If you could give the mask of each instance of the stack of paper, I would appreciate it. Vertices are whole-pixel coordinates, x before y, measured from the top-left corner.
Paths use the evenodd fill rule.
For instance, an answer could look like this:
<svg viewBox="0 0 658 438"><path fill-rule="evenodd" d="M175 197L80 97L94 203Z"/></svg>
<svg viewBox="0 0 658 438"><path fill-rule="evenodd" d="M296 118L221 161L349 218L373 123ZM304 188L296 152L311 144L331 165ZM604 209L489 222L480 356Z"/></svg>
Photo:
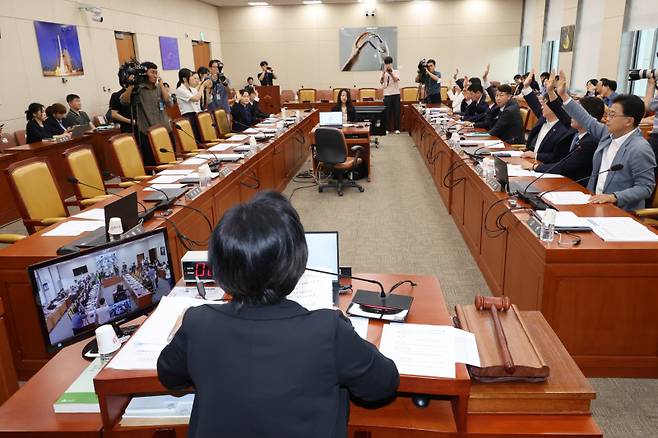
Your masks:
<svg viewBox="0 0 658 438"><path fill-rule="evenodd" d="M228 143L221 143L209 148L210 151L217 152L225 151L226 150L233 146L232 144Z"/></svg>
<svg viewBox="0 0 658 438"><path fill-rule="evenodd" d="M157 173L158 177L160 175L186 175L193 171L194 170L188 169L167 169Z"/></svg>
<svg viewBox="0 0 658 438"><path fill-rule="evenodd" d="M63 222L53 229L43 234L42 236L50 237L71 236L77 236L87 231L93 231L104 226L104 221L96 220L72 220Z"/></svg>
<svg viewBox="0 0 658 438"><path fill-rule="evenodd" d="M187 394L181 397L177 397L170 395L147 396L133 397L126 408L121 421L121 426L140 426L164 424L184 424L189 422L194 401L194 394Z"/></svg>
<svg viewBox="0 0 658 438"><path fill-rule="evenodd" d="M93 220L104 221L105 217L104 209L100 208L94 209L88 209L81 212L71 217L75 218Z"/></svg>
<svg viewBox="0 0 658 438"><path fill-rule="evenodd" d="M241 142L247 139L248 137L247 135L237 134L239 135L234 135L227 138L227 141L234 142Z"/></svg>
<svg viewBox="0 0 658 438"><path fill-rule="evenodd" d="M475 337L472 333L446 326L414 324L389 324L384 326L379 349L381 353L394 361L400 374L449 378L455 378L456 373L455 366L456 362L464 363L480 367L480 362Z"/></svg>
<svg viewBox="0 0 658 438"><path fill-rule="evenodd" d="M563 228L572 229L577 228L581 228L589 230L591 227L589 222L585 218L579 217L574 213L569 211L556 211L555 228L558 229ZM534 212L538 217L542 221L546 210L538 210Z"/></svg>
<svg viewBox="0 0 658 438"><path fill-rule="evenodd" d="M333 299L332 276L327 275L310 271L305 271L293 291L289 294L287 298L298 303L308 310L314 310L326 308L329 309L333 308Z"/></svg>
<svg viewBox="0 0 658 438"><path fill-rule="evenodd" d="M148 181L149 184L169 184L174 183L180 179L184 176L180 174L176 174L172 175L168 174L169 175L162 175Z"/></svg>
<svg viewBox="0 0 658 438"><path fill-rule="evenodd" d="M544 195L543 198L547 201L555 205L572 205L587 204L590 197L589 194L578 191L560 191L558 192L551 192Z"/></svg>
<svg viewBox="0 0 658 438"><path fill-rule="evenodd" d="M542 179L547 178L561 178L564 176L557 174L553 174L547 173L545 174L523 169L520 165L516 165L508 164L507 168L509 177L537 177L541 176Z"/></svg>
<svg viewBox="0 0 658 438"><path fill-rule="evenodd" d="M260 131L256 129L252 128L249 128L243 131L241 131L245 134L256 134L260 133Z"/></svg>
<svg viewBox="0 0 658 438"><path fill-rule="evenodd" d="M186 165L200 165L206 162L207 160L202 158L196 157L191 157L193 158L189 158L182 162L181 164Z"/></svg>
<svg viewBox="0 0 658 438"><path fill-rule="evenodd" d="M59 413L100 413L100 409L97 394L96 396L93 380L104 365L99 358L95 358L91 363L58 399L53 405L54 412Z"/></svg>
<svg viewBox="0 0 658 438"><path fill-rule="evenodd" d="M585 218L589 223L596 234L605 241L610 242L658 242L658 235L651 231L643 225L630 217L591 217Z"/></svg>
<svg viewBox="0 0 658 438"><path fill-rule="evenodd" d="M362 339L367 340L367 335L369 319L367 318L351 316L349 318L356 332Z"/></svg>

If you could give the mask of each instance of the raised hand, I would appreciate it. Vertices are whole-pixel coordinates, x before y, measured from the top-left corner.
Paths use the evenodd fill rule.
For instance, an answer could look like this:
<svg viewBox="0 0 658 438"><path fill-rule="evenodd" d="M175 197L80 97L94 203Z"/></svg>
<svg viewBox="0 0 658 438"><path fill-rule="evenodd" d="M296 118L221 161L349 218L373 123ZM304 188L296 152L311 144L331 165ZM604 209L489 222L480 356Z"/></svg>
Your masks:
<svg viewBox="0 0 658 438"><path fill-rule="evenodd" d="M525 88L530 87L531 84L534 79L535 75L535 69L533 69L523 82L524 89Z"/></svg>
<svg viewBox="0 0 658 438"><path fill-rule="evenodd" d="M483 74L482 78L485 83L487 80L490 68L490 64L487 64L483 73Z"/></svg>
<svg viewBox="0 0 658 438"><path fill-rule="evenodd" d="M563 70L560 70L559 75L559 80L557 80L556 85L556 90L557 92L563 100L565 100L569 97L568 95L566 83L567 83L567 79L565 74Z"/></svg>

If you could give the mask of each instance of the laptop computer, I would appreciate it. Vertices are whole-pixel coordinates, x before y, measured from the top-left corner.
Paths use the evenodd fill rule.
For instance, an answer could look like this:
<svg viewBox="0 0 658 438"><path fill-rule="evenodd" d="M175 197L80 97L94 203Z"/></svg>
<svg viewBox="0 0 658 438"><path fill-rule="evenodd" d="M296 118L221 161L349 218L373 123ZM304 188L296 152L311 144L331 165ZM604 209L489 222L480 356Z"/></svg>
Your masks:
<svg viewBox="0 0 658 438"><path fill-rule="evenodd" d="M72 138L76 138L81 137L91 130L93 130L93 127L88 122L87 124L79 125L75 126L72 131Z"/></svg>
<svg viewBox="0 0 658 438"><path fill-rule="evenodd" d="M532 195L538 194L539 190L534 185L523 182L510 181L509 178L507 163L497 156L494 156L494 165L496 178L501 185L502 190L512 194L517 193L522 193Z"/></svg>
<svg viewBox="0 0 658 438"><path fill-rule="evenodd" d="M113 217L118 217L121 219L123 231L126 232L136 226L139 221L137 206L137 194L133 192L120 198L113 202L108 204L104 208L104 215L105 227L100 228L85 236L73 243L73 245L82 248L86 248L93 247L104 244L109 241L109 235L107 231L109 227L109 220Z"/></svg>
<svg viewBox="0 0 658 438"><path fill-rule="evenodd" d="M319 126L323 127L327 127L342 128L343 122L342 112L319 112Z"/></svg>
<svg viewBox="0 0 658 438"><path fill-rule="evenodd" d="M147 202L159 202L167 199L172 200L182 196L185 192L189 190L189 187L180 188L162 189L162 191L153 191L148 194L143 200Z"/></svg>

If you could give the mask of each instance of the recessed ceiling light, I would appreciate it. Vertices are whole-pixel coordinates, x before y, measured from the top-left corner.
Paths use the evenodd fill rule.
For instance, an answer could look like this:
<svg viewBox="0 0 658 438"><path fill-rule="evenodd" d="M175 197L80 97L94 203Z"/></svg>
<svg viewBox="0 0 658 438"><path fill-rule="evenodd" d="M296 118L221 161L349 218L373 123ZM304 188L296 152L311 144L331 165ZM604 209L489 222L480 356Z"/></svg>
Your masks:
<svg viewBox="0 0 658 438"><path fill-rule="evenodd" d="M322 4L322 1L320 0L304 0L303 3L303 4L307 5L311 5Z"/></svg>
<svg viewBox="0 0 658 438"><path fill-rule="evenodd" d="M265 2L257 1L259 2L248 2L248 5L251 6L269 6L269 3Z"/></svg>

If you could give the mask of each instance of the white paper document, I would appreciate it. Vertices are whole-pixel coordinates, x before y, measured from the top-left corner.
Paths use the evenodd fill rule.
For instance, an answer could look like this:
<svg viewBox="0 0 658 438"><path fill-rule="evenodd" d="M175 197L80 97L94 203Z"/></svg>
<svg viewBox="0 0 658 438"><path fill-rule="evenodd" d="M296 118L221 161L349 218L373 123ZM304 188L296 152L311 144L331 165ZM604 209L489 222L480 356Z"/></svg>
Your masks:
<svg viewBox="0 0 658 438"><path fill-rule="evenodd" d="M240 142L245 140L249 137L247 135L239 134L238 135L234 135L227 138L226 140L232 142Z"/></svg>
<svg viewBox="0 0 658 438"><path fill-rule="evenodd" d="M176 297L190 298L194 298L198 299L202 298L198 293L196 286L188 286L184 287L176 286L171 290L167 296L171 298ZM205 289L206 294L205 299L209 301L218 301L222 299L224 295L224 291L218 287L212 287L206 286Z"/></svg>
<svg viewBox="0 0 658 438"><path fill-rule="evenodd" d="M295 301L308 310L314 310L326 308L329 309L333 308L332 276L324 274L309 271L305 271L292 292L286 298Z"/></svg>
<svg viewBox="0 0 658 438"><path fill-rule="evenodd" d="M133 397L126 408L122 418L165 418L190 417L194 401L194 394L186 394L180 397L169 395L145 396Z"/></svg>
<svg viewBox="0 0 658 438"><path fill-rule="evenodd" d="M557 228L590 228L591 226L589 222L583 217L579 217L574 213L570 211L556 211L555 226ZM542 221L546 210L538 210L533 213L541 220Z"/></svg>
<svg viewBox="0 0 658 438"><path fill-rule="evenodd" d="M243 134L259 134L257 133L261 132L256 129L253 128L249 128L243 131L242 130Z"/></svg>
<svg viewBox="0 0 658 438"><path fill-rule="evenodd" d="M120 350L107 366L114 369L133 370L139 369L146 370L155 370L160 352L169 342L179 317L189 308L207 304L212 305L222 305L224 302L213 302L200 299L180 297L171 297L165 296L161 300L156 309Z"/></svg>
<svg viewBox="0 0 658 438"><path fill-rule="evenodd" d="M104 221L105 217L104 209L100 208L94 209L88 209L81 212L71 217L75 218L93 220Z"/></svg>
<svg viewBox="0 0 658 438"><path fill-rule="evenodd" d="M230 161L244 158L244 155L235 153L236 154L229 153L227 154L216 154L218 159Z"/></svg>
<svg viewBox="0 0 658 438"><path fill-rule="evenodd" d="M161 190L170 189L180 189L186 186L183 184L171 184L165 183L167 184L152 184L148 187L144 188L144 191L157 191L157 189Z"/></svg>
<svg viewBox="0 0 658 438"><path fill-rule="evenodd" d="M587 204L590 197L589 194L578 191L557 191L555 192L551 192L544 195L543 198L547 201L555 205L578 205Z"/></svg>
<svg viewBox="0 0 658 438"><path fill-rule="evenodd" d="M180 173L176 175L167 175L157 176L157 177L153 179L148 181L149 184L169 184L174 183L183 177Z"/></svg>
<svg viewBox="0 0 658 438"><path fill-rule="evenodd" d="M186 175L194 170L191 169L167 169L157 173L158 176L163 175Z"/></svg>
<svg viewBox="0 0 658 438"><path fill-rule="evenodd" d="M499 140L460 140L460 146L478 146L486 148L497 149L502 149L506 146Z"/></svg>
<svg viewBox="0 0 658 438"><path fill-rule="evenodd" d="M519 157L522 155L522 151L516 151L510 150L508 151L497 151L490 153L495 156L496 156L500 155L512 157Z"/></svg>
<svg viewBox="0 0 658 438"><path fill-rule="evenodd" d="M233 145L229 143L221 143L209 148L209 150L215 152L219 152L224 151L232 147Z"/></svg>
<svg viewBox="0 0 658 438"><path fill-rule="evenodd" d="M50 237L73 236L77 236L87 231L93 231L104 226L104 221L94 220L72 220L70 221L63 222L53 229L41 235L43 236Z"/></svg>
<svg viewBox="0 0 658 438"><path fill-rule="evenodd" d="M474 335L449 326L424 325L420 324L389 324L384 326L379 348L380 352L394 361L400 374L448 378L455 378L456 374L455 363L460 362L480 366L479 356Z"/></svg>
<svg viewBox="0 0 658 438"><path fill-rule="evenodd" d="M507 168L509 177L537 177L541 176L542 179L547 178L563 178L563 176L558 174L552 174L548 173L544 174L524 169L519 165L508 164Z"/></svg>
<svg viewBox="0 0 658 438"><path fill-rule="evenodd" d="M658 235L651 231L645 226L629 217L589 217L585 218L591 226L593 231L602 239L609 242L658 242Z"/></svg>
<svg viewBox="0 0 658 438"><path fill-rule="evenodd" d="M355 316L350 316L349 318L356 332L362 339L367 340L368 325L369 319Z"/></svg>
<svg viewBox="0 0 658 438"><path fill-rule="evenodd" d="M207 160L202 158L194 157L190 158L189 158L182 162L181 164L186 165L200 165L206 162Z"/></svg>

